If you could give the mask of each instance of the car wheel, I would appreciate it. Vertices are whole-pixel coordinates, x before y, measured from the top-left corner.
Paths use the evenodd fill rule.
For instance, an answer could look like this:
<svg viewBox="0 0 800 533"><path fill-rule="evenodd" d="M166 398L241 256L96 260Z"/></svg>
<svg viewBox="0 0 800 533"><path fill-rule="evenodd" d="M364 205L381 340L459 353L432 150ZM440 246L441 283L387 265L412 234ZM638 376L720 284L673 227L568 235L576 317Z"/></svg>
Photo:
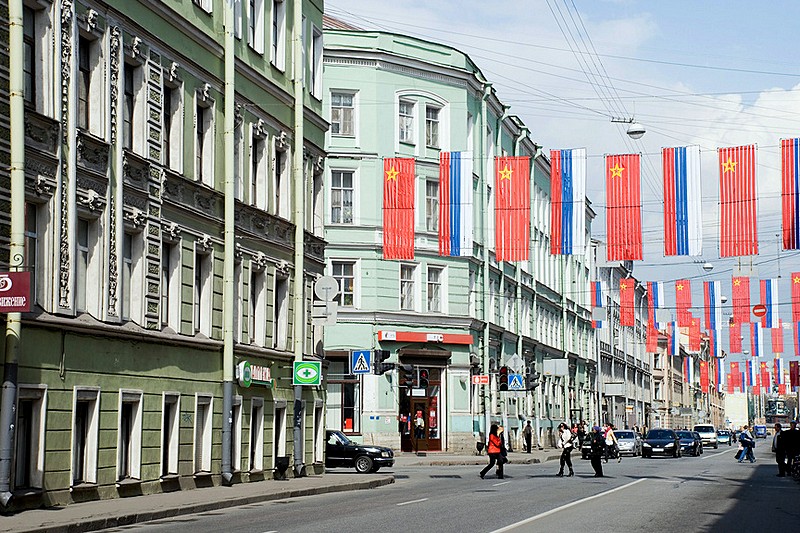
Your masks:
<svg viewBox="0 0 800 533"><path fill-rule="evenodd" d="M357 472L362 473L369 473L373 468L373 463L372 459L366 456L358 456L355 461L355 468Z"/></svg>
<svg viewBox="0 0 800 533"><path fill-rule="evenodd" d="M714 449L718 449L718 443L714 445Z"/></svg>

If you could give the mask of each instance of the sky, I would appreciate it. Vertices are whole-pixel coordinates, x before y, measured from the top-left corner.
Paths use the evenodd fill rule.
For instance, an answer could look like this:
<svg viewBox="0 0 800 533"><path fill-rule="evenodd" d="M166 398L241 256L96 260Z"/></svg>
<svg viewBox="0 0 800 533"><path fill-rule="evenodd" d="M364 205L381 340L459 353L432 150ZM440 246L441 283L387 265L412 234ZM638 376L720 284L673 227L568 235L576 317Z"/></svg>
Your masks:
<svg viewBox="0 0 800 533"><path fill-rule="evenodd" d="M391 31L449 45L469 55L496 89L499 99L531 129L531 139L546 150L586 147L588 155L587 194L598 214L592 228L593 237L605 240L604 154L642 153L644 261L635 262L634 277L643 281L669 281L686 277L693 281L694 309L702 310L702 280L720 279L730 304L730 283L732 274L751 275L754 301L757 297L757 279L779 277L782 318L790 321L790 272L800 271L800 253L780 250L780 139L800 136L800 56L795 53L800 2L778 0L760 4L742 1L548 0L498 0L491 2L468 0L327 0L325 12L363 28ZM662 147L700 145L704 220L703 257L664 258L660 154ZM717 147L757 144L757 171L759 255L735 260L719 258ZM626 136L627 124L612 122L612 118L633 118L648 131L639 141ZM791 332L785 331L786 349L791 353ZM709 274L701 268L706 261L715 266Z"/></svg>

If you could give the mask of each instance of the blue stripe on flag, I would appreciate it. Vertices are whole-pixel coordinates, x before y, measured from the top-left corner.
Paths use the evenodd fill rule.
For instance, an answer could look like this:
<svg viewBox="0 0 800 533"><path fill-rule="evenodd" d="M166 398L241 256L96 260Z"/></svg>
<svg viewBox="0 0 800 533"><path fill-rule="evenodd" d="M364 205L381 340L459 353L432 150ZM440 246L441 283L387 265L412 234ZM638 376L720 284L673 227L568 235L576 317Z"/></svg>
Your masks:
<svg viewBox="0 0 800 533"><path fill-rule="evenodd" d="M562 174L562 218L561 222L562 226L562 254L569 255L573 253L573 245L572 224L574 204L573 191L573 179L572 150L561 150L562 162L561 170Z"/></svg>
<svg viewBox="0 0 800 533"><path fill-rule="evenodd" d="M711 330L717 330L716 303L716 286L714 282L710 282L707 286L708 286L709 296L709 314L710 324L708 325Z"/></svg>
<svg viewBox="0 0 800 533"><path fill-rule="evenodd" d="M686 147L676 147L675 152L676 198L676 231L677 251L678 255L688 255L689 238L688 233L688 203L687 160Z"/></svg>
<svg viewBox="0 0 800 533"><path fill-rule="evenodd" d="M461 230L461 216L460 193L461 171L461 152L451 152L450 157L449 181L450 187L450 256L460 256Z"/></svg>

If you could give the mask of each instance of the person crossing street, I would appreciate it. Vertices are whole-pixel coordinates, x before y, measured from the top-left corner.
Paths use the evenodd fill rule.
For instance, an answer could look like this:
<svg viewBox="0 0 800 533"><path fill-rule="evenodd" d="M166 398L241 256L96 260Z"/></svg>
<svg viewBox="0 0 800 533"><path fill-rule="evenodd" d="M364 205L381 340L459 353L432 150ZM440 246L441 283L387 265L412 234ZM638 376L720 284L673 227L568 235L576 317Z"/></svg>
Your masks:
<svg viewBox="0 0 800 533"><path fill-rule="evenodd" d="M576 436L564 422L559 425L559 438L557 445L562 451L560 458L560 469L557 475L559 477L563 477L565 464L569 468L568 478L574 475L573 467L570 456L573 449Z"/></svg>

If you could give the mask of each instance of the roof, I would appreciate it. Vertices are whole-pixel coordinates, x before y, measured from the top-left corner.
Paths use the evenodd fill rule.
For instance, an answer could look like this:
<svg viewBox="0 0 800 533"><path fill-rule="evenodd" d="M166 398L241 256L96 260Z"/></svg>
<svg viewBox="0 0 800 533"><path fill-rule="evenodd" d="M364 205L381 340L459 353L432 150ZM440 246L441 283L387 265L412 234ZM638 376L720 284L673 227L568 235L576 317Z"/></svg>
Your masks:
<svg viewBox="0 0 800 533"><path fill-rule="evenodd" d="M323 18L323 29L335 29L350 30L363 31L363 28L358 27L348 23L340 19L338 19L324 13Z"/></svg>

